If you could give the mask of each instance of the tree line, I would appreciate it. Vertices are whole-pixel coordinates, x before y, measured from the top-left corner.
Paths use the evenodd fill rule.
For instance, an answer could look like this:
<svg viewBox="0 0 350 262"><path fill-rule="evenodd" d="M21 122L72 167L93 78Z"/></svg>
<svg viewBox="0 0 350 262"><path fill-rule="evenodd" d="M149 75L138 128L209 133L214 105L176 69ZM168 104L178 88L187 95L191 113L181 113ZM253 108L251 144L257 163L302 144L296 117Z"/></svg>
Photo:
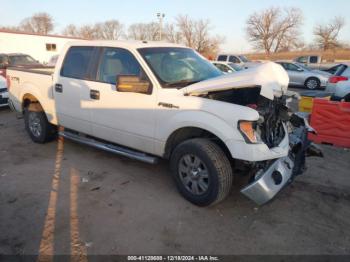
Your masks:
<svg viewBox="0 0 350 262"><path fill-rule="evenodd" d="M175 19L175 23L165 23L160 30L159 23L155 22L143 23L137 23L131 24L127 29L124 24L117 20L113 19L93 24L86 24L78 26L73 24L69 24L60 33L66 36L94 40L98 39L105 40L118 40L122 39L156 41L160 40L176 43L180 43L190 47L207 56L211 56L217 53L220 45L224 42L224 37L211 34L212 27L211 22L207 19L201 19L195 20L186 15L178 15ZM12 27L2 27L5 29L48 35L54 31L54 20L52 16L47 13L37 13L30 17L23 19L18 26Z"/></svg>
<svg viewBox="0 0 350 262"><path fill-rule="evenodd" d="M264 51L267 55L283 51L300 50L310 48L317 48L323 50L335 49L344 45L339 39L339 34L341 30L345 25L345 20L341 17L335 17L326 23L316 24L313 31L314 37L313 43L307 46L302 39L301 27L304 19L302 10L298 8L281 8L271 7L251 14L246 21L245 30L247 39L257 51ZM217 53L221 44L225 42L225 37L211 34L213 27L209 19L193 19L186 15L178 15L175 19L173 23L165 23L160 30L159 23L155 22L131 24L128 28L118 20L113 19L93 24L86 24L78 26L73 24L67 25L61 33L66 36L88 39L96 39L113 40L126 39L156 41L161 39L170 42L184 44L207 56L213 55ZM30 17L23 19L18 26L10 27L2 27L5 29L42 34L48 34L54 32L54 20L52 16L47 13L37 13Z"/></svg>

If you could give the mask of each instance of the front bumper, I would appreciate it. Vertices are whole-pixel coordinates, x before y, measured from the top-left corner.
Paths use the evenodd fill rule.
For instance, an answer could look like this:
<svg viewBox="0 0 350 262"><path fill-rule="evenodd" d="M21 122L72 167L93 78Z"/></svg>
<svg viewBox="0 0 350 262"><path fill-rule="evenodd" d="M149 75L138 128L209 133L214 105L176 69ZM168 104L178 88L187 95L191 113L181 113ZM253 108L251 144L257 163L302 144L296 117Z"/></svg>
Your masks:
<svg viewBox="0 0 350 262"><path fill-rule="evenodd" d="M295 129L289 134L289 150L288 155L277 159L277 160L266 162L266 164L257 171L254 175L253 181L241 190L242 193L259 205L265 204L270 200L283 188L292 181L295 176L302 174L305 169L305 159L307 154L317 156L322 156L322 152L312 153L316 149L307 138L308 132L315 132L309 125L306 116L294 114L291 121Z"/></svg>
<svg viewBox="0 0 350 262"><path fill-rule="evenodd" d="M270 165L266 171L261 170L255 181L244 188L241 191L244 195L251 199L256 203L260 205L264 204L270 200L291 180L293 172L294 165L294 161L288 156L279 159L275 161Z"/></svg>

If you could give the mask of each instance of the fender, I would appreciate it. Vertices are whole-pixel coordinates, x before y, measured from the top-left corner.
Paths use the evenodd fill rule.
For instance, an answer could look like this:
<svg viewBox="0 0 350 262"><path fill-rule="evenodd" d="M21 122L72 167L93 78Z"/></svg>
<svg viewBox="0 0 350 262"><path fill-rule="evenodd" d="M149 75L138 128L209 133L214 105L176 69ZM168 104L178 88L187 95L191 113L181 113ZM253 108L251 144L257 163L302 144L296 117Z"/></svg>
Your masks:
<svg viewBox="0 0 350 262"><path fill-rule="evenodd" d="M49 98L44 98L40 91L34 84L26 82L27 83L23 83L20 87L20 93L19 97L21 98L21 103L23 107L24 98L28 95L30 95L36 98L42 109L45 113L49 122L53 124L57 125L57 117L55 112L56 112L54 105L55 105L54 101ZM36 106L36 107L31 109L37 110L41 109Z"/></svg>
<svg viewBox="0 0 350 262"><path fill-rule="evenodd" d="M158 145L155 149L157 155L162 155L165 153L165 149L166 143L169 137L176 131L182 128L191 127L200 128L209 132L217 136L220 140L226 144L226 141L231 140L237 140L241 146L244 139L235 125L231 125L222 119L210 113L203 111L186 111L179 112L168 119L163 119L162 123L158 123L161 127L156 128L156 137L158 141Z"/></svg>

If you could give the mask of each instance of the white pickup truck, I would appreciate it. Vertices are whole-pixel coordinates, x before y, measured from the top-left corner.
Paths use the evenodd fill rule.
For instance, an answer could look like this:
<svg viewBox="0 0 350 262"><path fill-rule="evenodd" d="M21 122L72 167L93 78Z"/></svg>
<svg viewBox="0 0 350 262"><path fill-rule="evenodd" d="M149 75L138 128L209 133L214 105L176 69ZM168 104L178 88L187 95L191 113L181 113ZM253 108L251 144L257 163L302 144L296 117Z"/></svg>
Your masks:
<svg viewBox="0 0 350 262"><path fill-rule="evenodd" d="M54 137L57 132L57 126L61 126L59 135L72 140L118 154L150 163L156 163L158 158L169 159L173 176L179 191L187 200L201 207L222 201L230 192L234 176L241 174L249 175L249 183L240 191L258 204L266 203L297 175L303 172L306 150L309 144L306 138L306 128L309 128L304 119L287 111L285 94L288 83L288 76L282 67L274 63L265 63L256 68L238 72L232 75L224 75L213 65L192 49L173 44L141 41L78 41L68 43L63 50L53 71L8 68L8 76L11 108L24 115L26 129L34 143L45 143Z"/></svg>

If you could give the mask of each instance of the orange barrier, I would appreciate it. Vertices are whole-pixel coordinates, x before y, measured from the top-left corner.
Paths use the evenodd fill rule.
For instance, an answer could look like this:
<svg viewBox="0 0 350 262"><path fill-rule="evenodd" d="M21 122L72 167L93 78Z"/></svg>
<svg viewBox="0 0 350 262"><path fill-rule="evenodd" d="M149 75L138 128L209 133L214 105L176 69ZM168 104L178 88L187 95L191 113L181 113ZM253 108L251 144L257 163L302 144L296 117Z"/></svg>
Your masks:
<svg viewBox="0 0 350 262"><path fill-rule="evenodd" d="M344 102L330 101L326 99L315 98L313 102L313 107L311 115L310 122L311 126L316 130L317 134L309 134L308 137L310 140L316 143L329 144L341 147L346 147L350 148L350 102Z"/></svg>

